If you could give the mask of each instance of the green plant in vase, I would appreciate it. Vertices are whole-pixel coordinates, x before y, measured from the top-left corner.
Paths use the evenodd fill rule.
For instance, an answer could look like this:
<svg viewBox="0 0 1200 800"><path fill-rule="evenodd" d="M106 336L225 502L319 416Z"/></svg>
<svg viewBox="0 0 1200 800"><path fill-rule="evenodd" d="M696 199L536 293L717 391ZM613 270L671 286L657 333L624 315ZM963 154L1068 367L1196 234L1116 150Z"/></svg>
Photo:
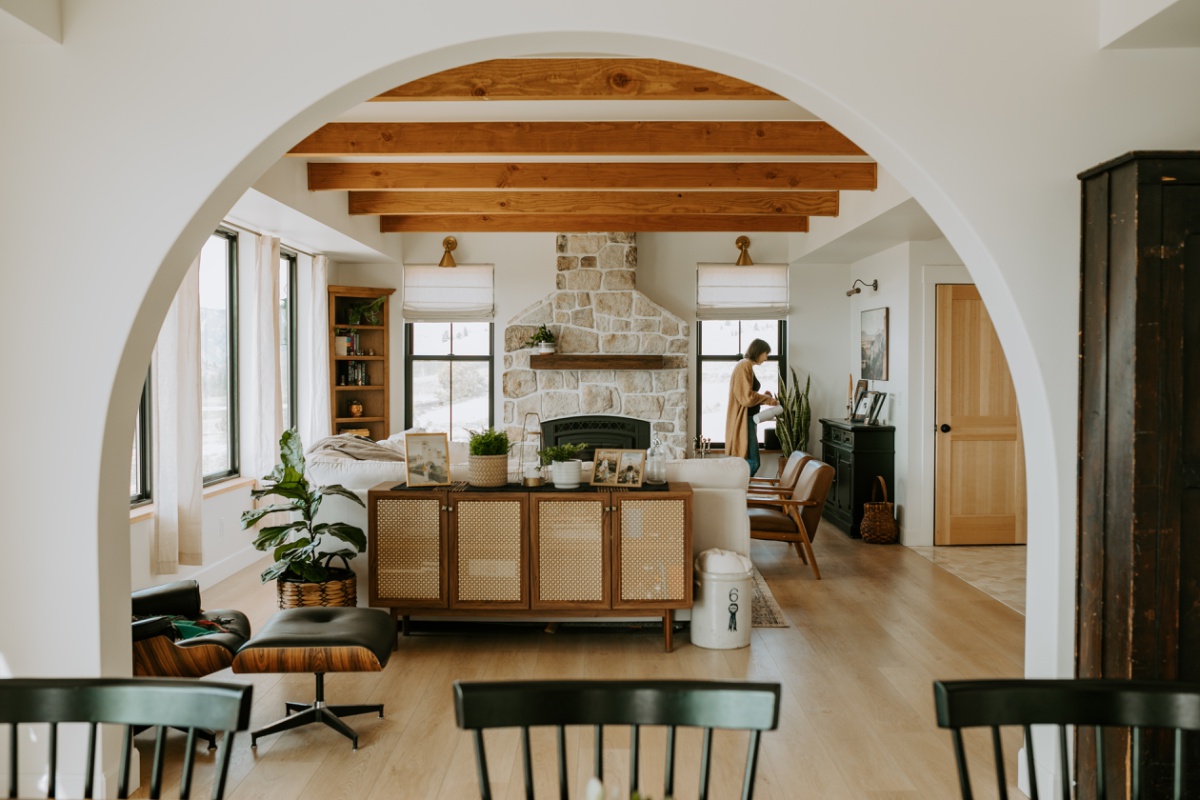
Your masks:
<svg viewBox="0 0 1200 800"><path fill-rule="evenodd" d="M809 395L811 376L806 380L805 388L800 392L798 379L794 367L791 371L792 378L790 384L784 375L780 375L778 395L777 399L782 410L776 418L776 431L784 457L796 450L806 451L808 445L811 414Z"/></svg>
<svg viewBox="0 0 1200 800"><path fill-rule="evenodd" d="M350 325L379 325L381 321L380 313L387 296L383 295L372 300L353 304L347 309L347 317Z"/></svg>
<svg viewBox="0 0 1200 800"><path fill-rule="evenodd" d="M555 487L561 489L569 489L578 487L582 480L581 462L575 458L588 447L588 443L565 443L546 447L538 451L542 466L551 465L551 475Z"/></svg>
<svg viewBox="0 0 1200 800"><path fill-rule="evenodd" d="M538 451L541 465L546 466L556 462L564 462L575 458L588 447L588 443L567 443L545 447Z"/></svg>
<svg viewBox="0 0 1200 800"><path fill-rule="evenodd" d="M538 347L541 352L554 352L556 339L554 334L545 324L541 324L539 328L534 332L526 342L525 347Z"/></svg>
<svg viewBox="0 0 1200 800"><path fill-rule="evenodd" d="M283 498L281 502L243 512L241 519L243 529L248 529L271 513L298 514L297 518L285 524L267 526L257 532L253 545L258 550L271 553L276 560L259 575L264 583L273 579L321 583L345 571L328 565L331 557L352 558L366 549L366 537L362 529L342 522L313 523L324 497L333 495L342 496L362 506L363 502L356 494L340 485L313 486L305 476L305 462L301 438L293 428L283 433L280 441L281 461L269 475L263 477L264 488L252 490L251 495L255 499L272 496ZM333 551L321 551L322 540L330 537L352 546Z"/></svg>
<svg viewBox="0 0 1200 800"><path fill-rule="evenodd" d="M469 430L469 457L468 461L469 473L468 481L472 486L489 487L503 486L508 481L508 454L510 447L510 441L506 431L489 428L479 431Z"/></svg>

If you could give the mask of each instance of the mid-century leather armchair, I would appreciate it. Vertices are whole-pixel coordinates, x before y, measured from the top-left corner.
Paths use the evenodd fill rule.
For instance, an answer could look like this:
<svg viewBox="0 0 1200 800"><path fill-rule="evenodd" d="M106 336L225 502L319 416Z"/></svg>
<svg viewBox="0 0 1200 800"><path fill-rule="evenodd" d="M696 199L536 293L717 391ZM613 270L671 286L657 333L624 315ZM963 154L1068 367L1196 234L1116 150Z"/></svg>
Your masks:
<svg viewBox="0 0 1200 800"><path fill-rule="evenodd" d="M749 495L747 500L752 538L790 542L802 560L811 566L816 579L820 580L820 572L811 546L834 475L834 467L811 458L802 468L789 497L766 497Z"/></svg>
<svg viewBox="0 0 1200 800"><path fill-rule="evenodd" d="M813 457L805 451L797 450L791 453L783 467L776 478L758 477L751 477L749 486L747 491L752 494L767 495L787 495L791 492L802 469Z"/></svg>
<svg viewBox="0 0 1200 800"><path fill-rule="evenodd" d="M235 652L250 636L250 622L241 611L226 609L202 611L198 582L191 580L182 580L132 593L133 666L135 675L157 677L200 677L230 666ZM182 640L172 624L171 617L215 622L226 630Z"/></svg>

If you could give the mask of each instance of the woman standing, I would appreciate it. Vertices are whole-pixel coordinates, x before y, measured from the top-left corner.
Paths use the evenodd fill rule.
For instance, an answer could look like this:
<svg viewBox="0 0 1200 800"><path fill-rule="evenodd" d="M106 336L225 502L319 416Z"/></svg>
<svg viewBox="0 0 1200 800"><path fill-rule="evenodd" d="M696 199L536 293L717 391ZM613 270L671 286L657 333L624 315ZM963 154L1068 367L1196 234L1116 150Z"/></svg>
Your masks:
<svg viewBox="0 0 1200 800"><path fill-rule="evenodd" d="M761 339L754 339L747 348L743 359L735 365L731 378L726 422L725 449L726 455L743 457L748 461L751 476L755 475L759 467L759 456L756 425L753 416L759 412L761 405L774 406L777 402L771 392L759 393L760 384L752 368L765 362L771 350L770 345Z"/></svg>

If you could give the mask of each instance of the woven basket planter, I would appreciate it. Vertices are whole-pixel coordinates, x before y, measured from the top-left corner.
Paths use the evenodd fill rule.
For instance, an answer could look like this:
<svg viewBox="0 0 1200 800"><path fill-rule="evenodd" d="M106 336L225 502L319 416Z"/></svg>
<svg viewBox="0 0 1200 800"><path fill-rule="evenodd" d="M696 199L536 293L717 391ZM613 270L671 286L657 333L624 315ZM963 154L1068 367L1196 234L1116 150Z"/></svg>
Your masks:
<svg viewBox="0 0 1200 800"><path fill-rule="evenodd" d="M504 454L487 456L469 455L468 468L469 466L468 481L470 485L480 487L495 487L504 486L508 481L508 456Z"/></svg>
<svg viewBox="0 0 1200 800"><path fill-rule="evenodd" d="M316 583L284 578L277 579L278 607L281 609L322 606L329 607L354 607L357 603L357 582L355 573L351 569L339 568L330 568L332 578L328 581Z"/></svg>

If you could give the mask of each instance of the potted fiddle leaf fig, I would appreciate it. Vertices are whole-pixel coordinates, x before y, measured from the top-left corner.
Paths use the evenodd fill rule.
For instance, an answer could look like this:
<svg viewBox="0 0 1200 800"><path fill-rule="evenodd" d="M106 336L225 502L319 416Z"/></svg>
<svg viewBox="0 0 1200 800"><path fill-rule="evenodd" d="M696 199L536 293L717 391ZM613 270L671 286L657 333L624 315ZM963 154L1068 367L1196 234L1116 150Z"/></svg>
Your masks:
<svg viewBox="0 0 1200 800"><path fill-rule="evenodd" d="M280 609L304 606L356 606L356 577L347 560L366 549L366 537L362 529L342 522L313 523L324 497L338 495L364 506L363 501L353 492L340 485L313 486L306 477L302 442L298 433L292 429L285 432L280 441L281 461L270 474L262 478L263 488L250 492L254 500L274 495L283 501L243 512L241 519L243 529L250 528L272 513L295 515L288 523L269 525L258 530L253 545L257 550L272 553L275 561L260 574L262 582L276 580ZM327 550L331 540L338 540L351 547L334 550ZM330 565L333 558L342 558L343 567Z"/></svg>

